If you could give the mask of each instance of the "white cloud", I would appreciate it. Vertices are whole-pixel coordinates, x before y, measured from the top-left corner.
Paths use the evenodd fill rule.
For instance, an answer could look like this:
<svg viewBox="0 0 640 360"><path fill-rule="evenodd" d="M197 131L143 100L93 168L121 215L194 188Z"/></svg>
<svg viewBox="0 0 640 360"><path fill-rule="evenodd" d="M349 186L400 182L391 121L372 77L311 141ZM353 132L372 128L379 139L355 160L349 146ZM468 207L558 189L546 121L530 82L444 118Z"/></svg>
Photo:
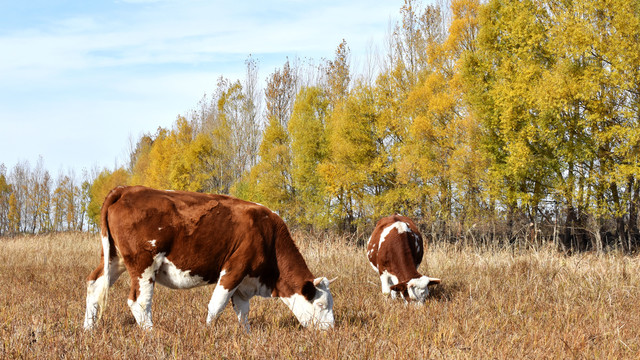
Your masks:
<svg viewBox="0 0 640 360"><path fill-rule="evenodd" d="M246 57L250 54L260 62L260 76L263 80L274 68L282 65L286 56L319 59L333 57L336 48L344 37L352 51L352 59L363 61L364 52L372 41L382 42L390 18L396 18L402 2L336 1L313 2L303 1L235 1L162 1L124 0L94 11L52 13L50 18L35 25L0 32L0 112L0 162L9 165L26 158L34 165L40 153L48 164L65 164L72 167L86 167L89 159L95 159L98 165L111 166L113 158L120 157L130 136L171 124L178 113L184 113L194 107L204 92L211 93L220 74L232 79L243 77Z"/></svg>

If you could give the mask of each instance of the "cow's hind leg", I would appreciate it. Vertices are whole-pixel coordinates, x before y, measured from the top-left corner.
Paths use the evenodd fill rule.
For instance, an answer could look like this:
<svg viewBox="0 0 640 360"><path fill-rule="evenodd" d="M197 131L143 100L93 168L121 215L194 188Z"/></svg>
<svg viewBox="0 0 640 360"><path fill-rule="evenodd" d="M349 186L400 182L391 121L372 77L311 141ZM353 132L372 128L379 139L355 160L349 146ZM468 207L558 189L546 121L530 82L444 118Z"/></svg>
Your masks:
<svg viewBox="0 0 640 360"><path fill-rule="evenodd" d="M137 323L145 330L149 330L153 327L152 318L152 299L154 290L156 273L161 265L164 257L160 255L156 255L151 261L148 261L149 265L141 273L131 268L129 272L131 276L131 287L128 300L128 304Z"/></svg>
<svg viewBox="0 0 640 360"><path fill-rule="evenodd" d="M108 294L108 288L113 285L118 278L126 270L121 258L115 256L109 260L107 267L107 271L105 271L105 265L103 259L100 264L87 278L87 286L86 309L84 320L84 328L88 330L93 328L96 322L101 316L106 305Z"/></svg>

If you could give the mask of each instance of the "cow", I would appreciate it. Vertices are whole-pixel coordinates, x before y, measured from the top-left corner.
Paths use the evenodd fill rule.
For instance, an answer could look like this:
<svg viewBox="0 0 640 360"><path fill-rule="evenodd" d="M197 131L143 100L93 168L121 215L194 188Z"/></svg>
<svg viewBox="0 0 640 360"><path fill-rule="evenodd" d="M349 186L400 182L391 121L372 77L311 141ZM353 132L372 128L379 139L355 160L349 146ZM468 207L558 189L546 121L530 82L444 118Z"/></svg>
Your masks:
<svg viewBox="0 0 640 360"><path fill-rule="evenodd" d="M162 191L140 186L114 188L106 197L101 210L101 262L88 276L84 329L92 329L100 318L107 302L108 290L125 270L132 279L127 303L137 323L145 330L153 327L151 310L155 283L174 289L186 289L209 284L216 284L208 306L207 325L211 324L219 315L230 300L241 325L248 331L249 299L254 296L278 297L288 306L303 327L326 329L334 326L333 298L329 288L330 281L324 277L314 278L282 219L265 206L228 196L178 191Z"/></svg>
<svg viewBox="0 0 640 360"><path fill-rule="evenodd" d="M382 288L382 293L396 299L399 293L406 302L424 303L429 292L428 285L441 283L440 279L421 275L417 270L424 254L423 239L417 227L412 220L407 217L395 214L379 220L367 244L367 256L371 266L379 274Z"/></svg>

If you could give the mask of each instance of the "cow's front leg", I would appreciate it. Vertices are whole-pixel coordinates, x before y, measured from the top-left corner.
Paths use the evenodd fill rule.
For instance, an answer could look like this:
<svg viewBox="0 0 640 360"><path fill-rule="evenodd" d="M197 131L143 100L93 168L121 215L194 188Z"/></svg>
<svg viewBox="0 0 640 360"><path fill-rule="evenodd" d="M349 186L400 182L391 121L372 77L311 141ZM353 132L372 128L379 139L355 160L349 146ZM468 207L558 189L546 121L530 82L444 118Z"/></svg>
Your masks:
<svg viewBox="0 0 640 360"><path fill-rule="evenodd" d="M248 315L250 307L249 299L239 294L237 291L232 297L232 304L235 312L241 325L244 327L247 332L250 332L250 327L248 319Z"/></svg>
<svg viewBox="0 0 640 360"><path fill-rule="evenodd" d="M391 291L390 286L394 284L391 281L390 277L385 271L380 277L381 285L382 294L389 295Z"/></svg>
<svg viewBox="0 0 640 360"><path fill-rule="evenodd" d="M386 295L391 295L391 299L395 299L398 295L396 291L391 290L391 286L392 286L398 283L398 281L397 277L391 274L386 271L385 271L381 274L380 279L381 283L382 293Z"/></svg>
<svg viewBox="0 0 640 360"><path fill-rule="evenodd" d="M237 284L233 285L229 289L225 287L225 283L229 287L229 279L224 277L228 277L230 276L223 271L221 274L216 286L214 290L210 301L208 305L208 313L206 322L209 326L219 315L224 309L227 304L233 295L238 286Z"/></svg>

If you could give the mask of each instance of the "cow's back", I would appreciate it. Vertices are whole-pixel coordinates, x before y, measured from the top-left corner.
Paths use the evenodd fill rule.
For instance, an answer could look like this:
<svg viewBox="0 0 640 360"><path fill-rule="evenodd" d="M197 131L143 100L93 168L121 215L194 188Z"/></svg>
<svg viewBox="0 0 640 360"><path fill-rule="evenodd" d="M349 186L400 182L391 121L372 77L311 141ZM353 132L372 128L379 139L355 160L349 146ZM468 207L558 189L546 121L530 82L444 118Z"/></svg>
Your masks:
<svg viewBox="0 0 640 360"><path fill-rule="evenodd" d="M414 273L422 260L424 252L423 241L422 237L417 227L413 221L407 217L395 214L391 216L385 217L378 221L367 245L367 255L372 267L381 274L385 271L392 273L397 273L399 268L405 268L404 271ZM411 270L405 269L411 266Z"/></svg>

